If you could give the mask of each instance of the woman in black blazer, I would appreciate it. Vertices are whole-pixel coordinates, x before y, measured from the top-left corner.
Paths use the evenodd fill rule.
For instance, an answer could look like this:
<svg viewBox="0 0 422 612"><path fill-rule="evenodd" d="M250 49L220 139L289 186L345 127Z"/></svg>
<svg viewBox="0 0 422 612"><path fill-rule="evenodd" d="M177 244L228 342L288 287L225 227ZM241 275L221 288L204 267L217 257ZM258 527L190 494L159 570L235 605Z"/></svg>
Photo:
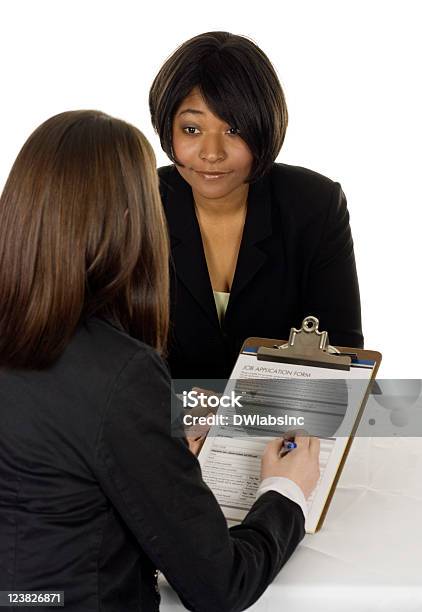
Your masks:
<svg viewBox="0 0 422 612"><path fill-rule="evenodd" d="M132 126L96 111L77 111L54 116L37 129L24 146L13 167L0 200L0 591L64 592L64 607L68 612L158 610L159 602L155 570L161 569L189 609L214 612L245 609L257 599L295 549L304 534L305 499L318 479L318 441L297 437L298 447L283 459L279 456L282 440L269 444L262 463L263 486L267 477L278 477L279 488L266 487L241 525L229 531L215 498L202 480L199 465L183 437L170 436L170 378L159 354L164 349L168 322L168 257L167 240L152 150L142 134ZM280 486L290 486L290 493L280 494Z"/></svg>
<svg viewBox="0 0 422 612"><path fill-rule="evenodd" d="M150 92L151 120L160 137L162 146L175 165L159 169L160 187L171 239L172 266L169 365L174 378L224 378L229 376L242 343L249 335L286 339L292 326L298 327L306 315L318 316L321 329L327 330L332 344L363 347L358 283L346 200L339 184L307 169L274 163L283 141L287 123L287 111L283 93L274 69L265 54L248 39L223 32L209 32L187 41L166 61L155 79Z"/></svg>

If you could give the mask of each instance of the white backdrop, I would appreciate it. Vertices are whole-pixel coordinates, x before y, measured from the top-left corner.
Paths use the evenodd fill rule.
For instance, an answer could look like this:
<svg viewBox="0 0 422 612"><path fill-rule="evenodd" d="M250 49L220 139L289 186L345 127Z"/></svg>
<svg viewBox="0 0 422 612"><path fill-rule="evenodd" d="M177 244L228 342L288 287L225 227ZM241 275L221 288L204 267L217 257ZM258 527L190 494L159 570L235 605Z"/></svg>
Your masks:
<svg viewBox="0 0 422 612"><path fill-rule="evenodd" d="M2 0L0 5L1 111L0 182L2 186L17 152L31 131L49 116L69 109L96 108L128 120L140 127L155 146L159 165L167 162L151 129L147 101L149 86L162 61L184 40L203 31L226 30L249 36L262 47L275 65L286 93L290 116L286 141L278 160L314 169L341 182L348 199L359 274L366 348L379 349L385 357L380 376L389 377L422 378L422 360L417 356L422 342L421 293L419 275L421 264L421 205L420 174L422 136L421 119L422 109L420 11L418 0L384 1L289 0L285 1L215 0L206 3L192 0L137 1L125 0Z"/></svg>

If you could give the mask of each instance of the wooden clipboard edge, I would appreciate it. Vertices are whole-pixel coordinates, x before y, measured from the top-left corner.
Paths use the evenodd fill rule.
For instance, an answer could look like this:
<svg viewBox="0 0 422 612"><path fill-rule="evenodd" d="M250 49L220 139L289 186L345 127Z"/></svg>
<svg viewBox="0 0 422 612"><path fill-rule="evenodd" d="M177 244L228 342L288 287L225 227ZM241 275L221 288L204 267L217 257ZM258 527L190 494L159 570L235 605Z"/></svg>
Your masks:
<svg viewBox="0 0 422 612"><path fill-rule="evenodd" d="M372 360L375 364L365 395L363 399L351 433L349 437L336 473L329 491L315 531L308 533L315 533L319 531L323 524L340 477L354 438L362 417L365 407L382 360L382 356L379 352L370 350L347 347L337 346L340 352L351 352L357 354L358 358ZM241 349L241 354L247 347L280 345L288 342L284 340L253 337L249 337L244 342Z"/></svg>

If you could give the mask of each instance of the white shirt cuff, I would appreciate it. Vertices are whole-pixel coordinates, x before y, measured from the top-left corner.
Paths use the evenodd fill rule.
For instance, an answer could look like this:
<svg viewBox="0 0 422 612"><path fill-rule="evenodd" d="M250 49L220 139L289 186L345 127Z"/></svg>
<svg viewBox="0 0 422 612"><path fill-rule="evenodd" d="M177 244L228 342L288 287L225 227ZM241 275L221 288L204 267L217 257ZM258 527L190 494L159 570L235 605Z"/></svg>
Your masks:
<svg viewBox="0 0 422 612"><path fill-rule="evenodd" d="M257 491L256 498L257 499L263 494L269 491L275 491L290 499L301 507L305 520L306 520L308 512L307 503L303 492L299 486L296 483L289 479L284 477L270 477L263 479Z"/></svg>

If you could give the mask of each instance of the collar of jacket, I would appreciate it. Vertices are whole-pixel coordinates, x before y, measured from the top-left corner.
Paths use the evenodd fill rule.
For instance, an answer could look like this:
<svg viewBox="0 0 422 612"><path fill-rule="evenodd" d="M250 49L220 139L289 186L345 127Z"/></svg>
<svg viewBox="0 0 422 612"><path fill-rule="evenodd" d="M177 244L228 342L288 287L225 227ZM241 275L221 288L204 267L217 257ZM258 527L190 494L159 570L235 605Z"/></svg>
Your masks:
<svg viewBox="0 0 422 612"><path fill-rule="evenodd" d="M168 221L174 267L178 278L186 287L218 328L220 327L208 272L199 226L195 212L192 191L189 185L181 176L175 166L159 169L162 200ZM267 255L258 245L272 234L271 199L270 180L268 175L250 186L246 219L228 306L224 323L229 322L231 310L237 299L265 263Z"/></svg>

